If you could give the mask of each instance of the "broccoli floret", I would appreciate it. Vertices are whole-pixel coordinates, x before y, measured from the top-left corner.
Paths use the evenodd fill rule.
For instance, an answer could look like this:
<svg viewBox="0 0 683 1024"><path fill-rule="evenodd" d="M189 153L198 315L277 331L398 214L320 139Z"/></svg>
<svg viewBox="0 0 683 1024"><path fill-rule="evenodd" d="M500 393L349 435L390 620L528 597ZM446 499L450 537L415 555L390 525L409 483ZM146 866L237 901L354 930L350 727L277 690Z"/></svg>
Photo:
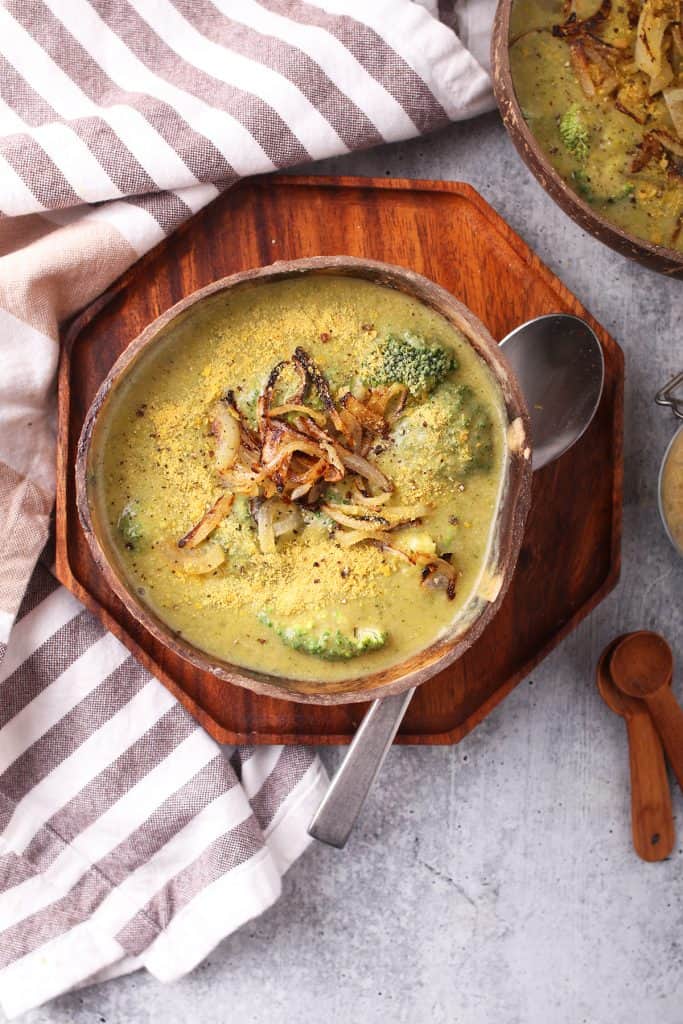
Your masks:
<svg viewBox="0 0 683 1024"><path fill-rule="evenodd" d="M584 169L579 169L573 172L572 177L580 195L590 203L616 203L631 196L636 188L630 182L625 184L615 192L611 193L603 191L602 183L594 181L593 177Z"/></svg>
<svg viewBox="0 0 683 1024"><path fill-rule="evenodd" d="M235 496L232 511L233 515L240 524L254 530L254 522L250 512L248 499L245 495L239 494Z"/></svg>
<svg viewBox="0 0 683 1024"><path fill-rule="evenodd" d="M232 506L231 515L225 517L215 530L213 538L222 548L226 555L226 571L235 574L239 574L251 564L260 551L257 538L256 526L249 509L249 499L244 495L236 495Z"/></svg>
<svg viewBox="0 0 683 1024"><path fill-rule="evenodd" d="M142 537L142 528L138 519L139 503L133 499L125 505L121 512L117 523L117 527L126 544L130 549L134 549Z"/></svg>
<svg viewBox="0 0 683 1024"><path fill-rule="evenodd" d="M583 119L581 108L576 102L570 106L561 117L559 124L559 133L564 146L582 162L587 159L590 148L590 135L589 130Z"/></svg>
<svg viewBox="0 0 683 1024"><path fill-rule="evenodd" d="M463 384L450 389L443 389L403 416L396 430L395 457L399 460L409 456L413 459L419 454L428 474L436 473L443 477L459 479L474 471L492 469L494 453L494 426L488 410L469 385Z"/></svg>
<svg viewBox="0 0 683 1024"><path fill-rule="evenodd" d="M597 198L592 190L589 179L584 170L580 169L572 172L572 178L576 185L576 189L579 194L589 202L594 202Z"/></svg>
<svg viewBox="0 0 683 1024"><path fill-rule="evenodd" d="M445 434L445 449L450 452L459 473L467 473L474 470L490 470L493 462L493 426L491 418L485 406L477 398L472 388L468 385L460 385L455 391L450 422Z"/></svg>
<svg viewBox="0 0 683 1024"><path fill-rule="evenodd" d="M614 203L631 196L635 190L635 186L631 183L626 183L618 192L608 197L607 201L610 203Z"/></svg>
<svg viewBox="0 0 683 1024"><path fill-rule="evenodd" d="M246 421L251 427L255 427L257 423L257 403L262 390L262 385L257 385L252 387L249 391L240 395L238 402L239 409Z"/></svg>
<svg viewBox="0 0 683 1024"><path fill-rule="evenodd" d="M347 635L338 630L333 631L329 630L313 631L302 626L277 626L266 612L260 612L259 619L262 623L272 629L284 644L300 652L329 660L346 660L381 648L387 642L388 633L374 628L362 628L354 630L353 635Z"/></svg>
<svg viewBox="0 0 683 1024"><path fill-rule="evenodd" d="M382 349L380 366L369 383L376 385L386 385L397 383L405 385L413 397L423 397L433 392L448 375L457 368L457 361L453 352L437 344L429 343L422 337L408 331L399 336L389 335Z"/></svg>

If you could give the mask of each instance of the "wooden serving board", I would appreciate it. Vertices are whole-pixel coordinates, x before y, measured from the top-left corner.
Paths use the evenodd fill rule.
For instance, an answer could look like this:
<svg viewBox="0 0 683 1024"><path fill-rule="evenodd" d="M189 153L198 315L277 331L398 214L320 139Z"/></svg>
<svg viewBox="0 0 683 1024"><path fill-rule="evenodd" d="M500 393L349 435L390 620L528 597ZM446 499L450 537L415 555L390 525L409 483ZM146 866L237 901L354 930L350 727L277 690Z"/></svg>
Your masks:
<svg viewBox="0 0 683 1024"><path fill-rule="evenodd" d="M402 724L398 743L457 743L615 586L619 572L622 494L623 356L617 344L478 194L467 184L355 178L269 177L243 183L212 204L135 265L71 324L65 335L59 374L59 435L56 574L180 700L213 737L224 743L348 743L366 709L360 704L320 707L261 697L198 671L158 643L130 616L105 583L92 560L75 512L74 455L83 419L99 385L122 350L153 319L184 296L222 276L282 259L334 254L373 258L412 268L441 284L468 305L498 339L522 322L538 314L566 311L588 318L603 343L606 365L605 390L597 415L581 441L560 460L534 475L532 506L516 573L498 615L464 657L419 689Z"/></svg>

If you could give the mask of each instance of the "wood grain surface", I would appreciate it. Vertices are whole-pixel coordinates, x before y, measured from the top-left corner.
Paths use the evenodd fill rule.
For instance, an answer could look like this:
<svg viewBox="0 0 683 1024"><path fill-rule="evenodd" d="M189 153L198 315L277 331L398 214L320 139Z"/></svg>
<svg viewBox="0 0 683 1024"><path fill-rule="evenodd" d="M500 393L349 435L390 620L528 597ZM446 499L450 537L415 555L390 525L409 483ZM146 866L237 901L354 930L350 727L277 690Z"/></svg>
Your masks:
<svg viewBox="0 0 683 1024"><path fill-rule="evenodd" d="M617 344L471 187L460 183L365 179L271 177L244 182L211 205L127 272L66 330L60 367L57 526L57 576L156 674L215 738L222 742L348 743L365 710L362 704L322 707L285 702L233 687L172 654L127 613L93 562L76 516L73 466L77 441L88 407L116 358L147 324L180 299L219 277L279 260L318 255L349 255L381 260L414 269L447 288L477 315L497 338L534 315L561 311L586 317L600 337L606 360L605 392L594 421L580 442L557 462L534 475L532 505L516 573L498 615L464 657L419 688L396 740L405 743L452 743L470 731L615 585L619 571L622 491L623 357Z"/></svg>
<svg viewBox="0 0 683 1024"><path fill-rule="evenodd" d="M668 643L660 634L649 631L638 631L627 635L616 647L611 659L611 675L616 685L624 694L646 706L654 722L679 785L683 788L683 712L671 688L673 673L673 655Z"/></svg>

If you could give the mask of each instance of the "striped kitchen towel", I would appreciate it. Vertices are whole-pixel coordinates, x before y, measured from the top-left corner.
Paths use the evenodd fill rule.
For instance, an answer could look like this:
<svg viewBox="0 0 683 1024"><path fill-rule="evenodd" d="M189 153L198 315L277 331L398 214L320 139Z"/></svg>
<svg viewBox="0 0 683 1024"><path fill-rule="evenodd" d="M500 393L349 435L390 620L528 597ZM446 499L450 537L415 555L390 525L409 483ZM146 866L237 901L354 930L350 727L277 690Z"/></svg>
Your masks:
<svg viewBox="0 0 683 1024"><path fill-rule="evenodd" d="M143 966L161 980L172 980L192 968L220 939L277 899L282 874L307 845L306 826L325 787L324 771L313 753L293 748L222 750L36 560L47 541L54 490L54 389L60 323L88 303L141 255L240 177L427 132L492 107L484 50L493 0L375 0L0 0L0 1004L11 1017L71 987Z"/></svg>

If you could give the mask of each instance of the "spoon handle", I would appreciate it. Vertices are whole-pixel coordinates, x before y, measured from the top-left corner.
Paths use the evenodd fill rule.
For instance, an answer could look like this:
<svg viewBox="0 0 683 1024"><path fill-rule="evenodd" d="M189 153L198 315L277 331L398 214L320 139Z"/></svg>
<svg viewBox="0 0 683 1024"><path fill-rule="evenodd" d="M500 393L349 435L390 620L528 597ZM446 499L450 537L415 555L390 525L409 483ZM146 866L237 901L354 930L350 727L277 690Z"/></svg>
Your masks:
<svg viewBox="0 0 683 1024"><path fill-rule="evenodd" d="M669 686L665 686L647 696L646 701L660 736L669 761L680 786L683 790L683 712Z"/></svg>
<svg viewBox="0 0 683 1024"><path fill-rule="evenodd" d="M365 799L390 747L414 693L413 687L403 693L373 702L356 733L353 741L334 777L326 794L311 822L308 831L313 838L338 848L343 848L363 806Z"/></svg>
<svg viewBox="0 0 683 1024"><path fill-rule="evenodd" d="M631 782L631 810L633 841L636 852L643 860L652 862L665 859L673 849L675 838L670 789L661 742L648 712L644 708L642 712L626 717L628 735Z"/></svg>

